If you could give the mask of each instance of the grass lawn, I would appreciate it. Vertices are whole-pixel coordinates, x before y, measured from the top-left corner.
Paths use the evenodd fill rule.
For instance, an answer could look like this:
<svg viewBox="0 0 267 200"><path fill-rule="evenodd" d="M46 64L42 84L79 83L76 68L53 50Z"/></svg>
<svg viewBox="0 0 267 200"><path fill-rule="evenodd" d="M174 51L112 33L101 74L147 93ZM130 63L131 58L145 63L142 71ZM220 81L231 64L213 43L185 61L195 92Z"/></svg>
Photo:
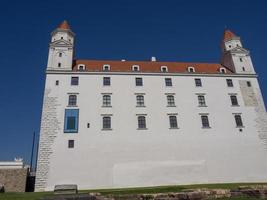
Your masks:
<svg viewBox="0 0 267 200"><path fill-rule="evenodd" d="M207 188L212 189L235 189L239 186L250 185L267 185L267 183L226 183L222 184L208 184L188 185L166 186L151 187L133 188L110 189L88 190L79 191L79 193L97 192L102 194L103 195L113 195L117 199L124 199L121 195L139 194L146 193L146 194L151 193L160 193L175 192L179 192L185 189ZM53 192L37 192L35 193L8 193L0 194L0 200L37 200L45 196L49 196L53 195ZM241 198L232 198L230 199L237 200L248 200L248 199L252 200L252 198L247 198L243 197Z"/></svg>

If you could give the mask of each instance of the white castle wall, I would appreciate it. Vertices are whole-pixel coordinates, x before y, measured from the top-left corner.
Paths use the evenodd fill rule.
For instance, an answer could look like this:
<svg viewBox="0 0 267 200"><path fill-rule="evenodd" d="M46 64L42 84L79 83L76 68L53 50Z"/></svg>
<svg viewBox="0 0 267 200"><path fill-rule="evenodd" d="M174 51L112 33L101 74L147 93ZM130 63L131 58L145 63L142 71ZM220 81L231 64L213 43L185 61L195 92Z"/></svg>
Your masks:
<svg viewBox="0 0 267 200"><path fill-rule="evenodd" d="M267 151L266 144L260 134L266 135L267 129L263 121L267 118L257 79L254 75L225 75L211 76L205 75L151 74L81 73L61 73L51 72L47 74L41 133L40 150L38 165L36 191L52 190L55 184L78 184L79 189L145 186L179 184L231 182L258 182L267 180ZM79 123L79 133L64 133L64 111L67 107L68 101L68 93L78 93ZM258 104L250 104L245 106L242 85L238 84L243 80L251 82ZM102 131L102 114L112 114L112 131ZM137 114L146 114L147 130L137 130ZM112 93L112 108L102 108L102 93ZM211 129L202 129L199 113L208 113ZM177 114L179 129L170 129L168 116L171 112ZM235 124L233 113L242 113L244 127L241 133ZM136 107L136 93L145 93L145 108ZM167 107L166 93L174 93L176 107ZM198 107L197 93L205 93L207 107ZM236 93L240 107L231 106L229 94ZM79 76L79 86L70 86L71 75ZM103 86L103 76L111 76L111 86ZM172 77L173 87L165 87L164 77ZM135 86L135 77L143 77L143 87ZM194 78L201 77L203 87L195 87ZM225 78L233 78L234 88L227 87ZM68 149L68 139L75 139L75 149ZM55 85L55 80L59 80L59 86ZM90 122L90 129L86 124Z"/></svg>

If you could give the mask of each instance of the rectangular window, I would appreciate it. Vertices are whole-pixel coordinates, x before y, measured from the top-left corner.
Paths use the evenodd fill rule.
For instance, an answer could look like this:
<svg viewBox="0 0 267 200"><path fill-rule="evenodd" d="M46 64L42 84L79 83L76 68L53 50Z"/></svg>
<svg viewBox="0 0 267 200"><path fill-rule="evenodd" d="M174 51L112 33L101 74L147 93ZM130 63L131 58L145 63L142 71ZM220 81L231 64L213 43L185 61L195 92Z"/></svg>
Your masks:
<svg viewBox="0 0 267 200"><path fill-rule="evenodd" d="M206 106L205 97L204 95L198 95L198 100L199 106Z"/></svg>
<svg viewBox="0 0 267 200"><path fill-rule="evenodd" d="M247 81L247 87L251 87L251 82L249 81Z"/></svg>
<svg viewBox="0 0 267 200"><path fill-rule="evenodd" d="M232 106L238 106L238 101L236 96L235 95L231 95L230 97Z"/></svg>
<svg viewBox="0 0 267 200"><path fill-rule="evenodd" d="M202 84L201 79L197 78L196 77L195 82L196 87L202 87Z"/></svg>
<svg viewBox="0 0 267 200"><path fill-rule="evenodd" d="M110 86L110 77L103 77L103 85L106 86Z"/></svg>
<svg viewBox="0 0 267 200"><path fill-rule="evenodd" d="M79 83L79 77L71 77L71 85L78 85Z"/></svg>
<svg viewBox="0 0 267 200"><path fill-rule="evenodd" d="M175 106L175 102L174 97L173 95L167 95L167 106L170 107L174 107Z"/></svg>
<svg viewBox="0 0 267 200"><path fill-rule="evenodd" d="M142 78L138 78L134 79L136 80L136 86L143 86L143 83Z"/></svg>
<svg viewBox="0 0 267 200"><path fill-rule="evenodd" d="M56 80L55 85L59 86L57 85L59 85L59 80Z"/></svg>
<svg viewBox="0 0 267 200"><path fill-rule="evenodd" d="M232 79L226 79L227 85L229 87L233 87L233 84Z"/></svg>
<svg viewBox="0 0 267 200"><path fill-rule="evenodd" d="M74 140L68 140L68 148L74 148Z"/></svg>
<svg viewBox="0 0 267 200"><path fill-rule="evenodd" d="M243 127L243 124L242 119L240 114L235 114L234 116L237 128L238 127Z"/></svg>
<svg viewBox="0 0 267 200"><path fill-rule="evenodd" d="M208 116L206 115L201 115L202 127L203 128L210 128Z"/></svg>
<svg viewBox="0 0 267 200"><path fill-rule="evenodd" d="M170 78L165 78L165 85L168 86L172 86L172 79Z"/></svg>
<svg viewBox="0 0 267 200"><path fill-rule="evenodd" d="M138 129L146 129L146 120L145 116L138 116Z"/></svg>
<svg viewBox="0 0 267 200"><path fill-rule="evenodd" d="M177 117L175 116L169 116L170 128L178 128L177 119Z"/></svg>
<svg viewBox="0 0 267 200"><path fill-rule="evenodd" d="M111 107L111 96L109 95L103 95L103 107Z"/></svg>
<svg viewBox="0 0 267 200"><path fill-rule="evenodd" d="M79 113L79 109L65 109L65 113L64 126L64 132L67 133L77 133L78 131L78 123Z"/></svg>
<svg viewBox="0 0 267 200"><path fill-rule="evenodd" d="M144 103L144 96L142 95L138 95L136 96L137 106L140 107L144 107L145 106Z"/></svg>
<svg viewBox="0 0 267 200"><path fill-rule="evenodd" d="M76 106L77 104L77 95L69 95L68 107L69 106Z"/></svg>
<svg viewBox="0 0 267 200"><path fill-rule="evenodd" d="M109 116L104 116L103 119L103 129L111 129L111 117Z"/></svg>

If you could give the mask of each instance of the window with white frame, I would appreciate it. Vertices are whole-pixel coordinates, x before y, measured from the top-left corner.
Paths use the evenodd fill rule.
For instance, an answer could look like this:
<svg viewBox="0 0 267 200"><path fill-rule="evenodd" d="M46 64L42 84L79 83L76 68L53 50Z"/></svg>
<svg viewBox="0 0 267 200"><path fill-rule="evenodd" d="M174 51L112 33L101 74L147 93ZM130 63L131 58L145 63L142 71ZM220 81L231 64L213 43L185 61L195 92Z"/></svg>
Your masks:
<svg viewBox="0 0 267 200"><path fill-rule="evenodd" d="M234 116L237 128L238 127L243 127L243 122L240 114L234 114Z"/></svg>
<svg viewBox="0 0 267 200"><path fill-rule="evenodd" d="M170 107L175 107L175 102L174 95L169 95L171 94L167 95L167 106Z"/></svg>
<svg viewBox="0 0 267 200"><path fill-rule="evenodd" d="M221 67L220 69L220 73L226 74L224 73L226 73L226 69Z"/></svg>
<svg viewBox="0 0 267 200"><path fill-rule="evenodd" d="M111 95L107 94L104 94L103 97L103 105L101 106L106 107L111 107Z"/></svg>
<svg viewBox="0 0 267 200"><path fill-rule="evenodd" d="M191 66L192 67L188 67L188 72L192 73L195 72L195 68Z"/></svg>
<svg viewBox="0 0 267 200"><path fill-rule="evenodd" d="M103 116L102 119L103 126L102 127L103 130L110 130L111 128L111 116Z"/></svg>
<svg viewBox="0 0 267 200"><path fill-rule="evenodd" d="M137 95L136 96L137 107L144 107L145 106L144 101L144 95L139 94Z"/></svg>
<svg viewBox="0 0 267 200"><path fill-rule="evenodd" d="M71 77L71 85L79 85L79 77Z"/></svg>
<svg viewBox="0 0 267 200"><path fill-rule="evenodd" d="M205 97L204 95L198 95L198 103L200 107L205 107L206 106Z"/></svg>
<svg viewBox="0 0 267 200"><path fill-rule="evenodd" d="M236 95L230 95L230 98L232 106L238 106L238 102L237 97Z"/></svg>
<svg viewBox="0 0 267 200"><path fill-rule="evenodd" d="M80 71L84 71L85 69L85 65L83 64L79 64L78 67L79 72Z"/></svg>
<svg viewBox="0 0 267 200"><path fill-rule="evenodd" d="M168 86L172 86L172 79L170 78L165 78L165 85Z"/></svg>
<svg viewBox="0 0 267 200"><path fill-rule="evenodd" d="M168 70L167 66L161 66L161 72L168 72Z"/></svg>
<svg viewBox="0 0 267 200"><path fill-rule="evenodd" d="M202 87L202 82L200 78L196 78L195 81L195 86L198 87Z"/></svg>
<svg viewBox="0 0 267 200"><path fill-rule="evenodd" d="M233 87L233 83L232 79L226 79L227 86L229 87Z"/></svg>
<svg viewBox="0 0 267 200"><path fill-rule="evenodd" d="M110 77L103 77L103 85L106 86L110 86Z"/></svg>
<svg viewBox="0 0 267 200"><path fill-rule="evenodd" d="M142 78L137 78L135 79L136 85L137 86L143 86L143 82Z"/></svg>
<svg viewBox="0 0 267 200"><path fill-rule="evenodd" d="M104 66L103 64L103 71L110 71L110 65L105 64Z"/></svg>
<svg viewBox="0 0 267 200"><path fill-rule="evenodd" d="M169 118L170 128L174 129L177 128L178 128L177 118L176 115L170 115Z"/></svg>
<svg viewBox="0 0 267 200"><path fill-rule="evenodd" d="M136 72L140 70L139 65L133 65L132 67L132 71L135 71Z"/></svg>
<svg viewBox="0 0 267 200"><path fill-rule="evenodd" d="M140 115L142 116L139 116L137 117L138 121L138 129L146 129L146 116Z"/></svg>
<svg viewBox="0 0 267 200"><path fill-rule="evenodd" d="M76 106L77 104L77 95L71 94L70 96L69 94L68 105L69 106Z"/></svg>
<svg viewBox="0 0 267 200"><path fill-rule="evenodd" d="M202 128L210 128L209 120L208 115L201 115Z"/></svg>

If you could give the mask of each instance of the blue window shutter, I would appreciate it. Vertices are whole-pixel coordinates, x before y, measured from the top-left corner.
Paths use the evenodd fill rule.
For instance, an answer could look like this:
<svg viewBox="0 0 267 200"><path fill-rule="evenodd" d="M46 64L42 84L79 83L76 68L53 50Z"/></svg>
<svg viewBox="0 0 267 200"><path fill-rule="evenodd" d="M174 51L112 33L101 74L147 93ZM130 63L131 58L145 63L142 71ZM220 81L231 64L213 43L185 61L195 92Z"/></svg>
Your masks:
<svg viewBox="0 0 267 200"><path fill-rule="evenodd" d="M64 126L64 132L67 133L77 133L78 131L79 112L79 109L65 109L65 113Z"/></svg>

